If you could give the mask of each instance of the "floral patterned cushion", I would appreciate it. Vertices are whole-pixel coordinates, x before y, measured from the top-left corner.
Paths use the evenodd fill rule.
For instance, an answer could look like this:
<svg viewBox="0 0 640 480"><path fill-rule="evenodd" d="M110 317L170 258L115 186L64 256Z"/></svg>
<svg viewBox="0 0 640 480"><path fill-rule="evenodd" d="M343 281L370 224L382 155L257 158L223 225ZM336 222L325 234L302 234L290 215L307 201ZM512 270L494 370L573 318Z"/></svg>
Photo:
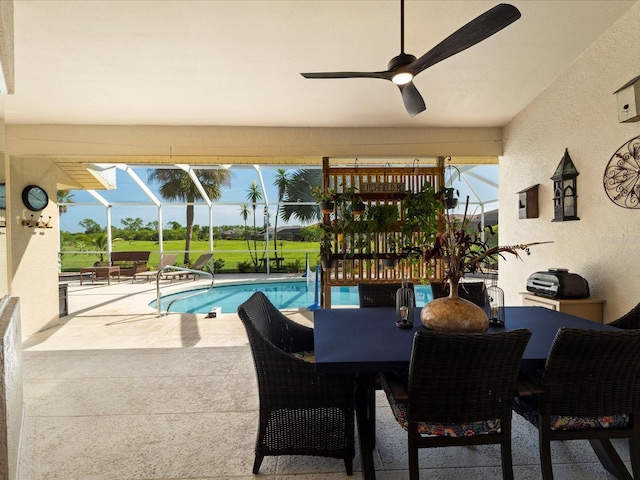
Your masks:
<svg viewBox="0 0 640 480"><path fill-rule="evenodd" d="M551 415L550 421L552 430L600 429L611 428L626 428L629 424L629 415L624 414L595 417L575 417L569 416ZM537 427L539 426L539 418L537 408L537 399L533 397L525 398L516 398L514 406L515 410L528 421Z"/></svg>
<svg viewBox="0 0 640 480"><path fill-rule="evenodd" d="M459 424L418 422L418 433L422 435L430 435L454 437L467 436L473 436L482 434L499 433L501 429L500 420L498 418L483 421ZM395 399L387 383L384 375L381 375L381 381L382 387L385 392L395 417L399 424L407 431L409 423L407 419L407 414L408 402Z"/></svg>
<svg viewBox="0 0 640 480"><path fill-rule="evenodd" d="M303 351L301 352L293 352L292 355L293 355L297 358L309 363L315 363L315 352L313 351Z"/></svg>

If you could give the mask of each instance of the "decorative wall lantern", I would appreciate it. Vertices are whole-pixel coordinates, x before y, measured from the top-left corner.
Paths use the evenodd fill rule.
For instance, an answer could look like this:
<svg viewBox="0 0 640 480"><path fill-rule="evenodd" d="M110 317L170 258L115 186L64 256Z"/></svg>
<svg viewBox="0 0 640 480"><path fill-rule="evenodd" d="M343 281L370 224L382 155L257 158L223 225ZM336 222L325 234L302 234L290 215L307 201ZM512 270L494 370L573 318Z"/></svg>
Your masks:
<svg viewBox="0 0 640 480"><path fill-rule="evenodd" d="M579 220L577 213L577 177L579 173L576 169L570 156L566 148L564 155L551 179L554 181L554 217L553 221L560 221Z"/></svg>

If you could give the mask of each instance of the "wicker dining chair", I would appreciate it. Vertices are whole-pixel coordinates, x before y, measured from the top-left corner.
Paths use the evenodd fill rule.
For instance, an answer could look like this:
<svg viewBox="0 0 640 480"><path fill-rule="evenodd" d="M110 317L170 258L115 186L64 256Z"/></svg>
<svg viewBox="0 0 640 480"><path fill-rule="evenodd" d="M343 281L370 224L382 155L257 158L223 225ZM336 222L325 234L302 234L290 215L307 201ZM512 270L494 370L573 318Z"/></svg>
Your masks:
<svg viewBox="0 0 640 480"><path fill-rule="evenodd" d="M359 283L358 285L359 307L391 307L395 308L396 304L396 296L397 290L403 285L400 283ZM413 290L413 283L407 283L408 287Z"/></svg>
<svg viewBox="0 0 640 480"><path fill-rule="evenodd" d="M495 333L445 333L426 330L418 330L414 337L407 385L397 377L383 375L383 386L397 422L408 432L408 451L410 480L419 479L418 448L492 444L501 444L503 478L514 479L511 455L511 426L513 398L521 359L531 334L528 330L519 329Z"/></svg>
<svg viewBox="0 0 640 480"><path fill-rule="evenodd" d="M631 461L634 478L640 478L640 330L614 331L601 331L563 328L557 333L540 380L541 394L529 397L520 397L515 400L514 410L538 428L542 476L544 480L553 480L550 442L588 438L599 456L599 450L605 451L612 460L609 466L622 473L616 478L631 478L624 464L610 442L609 438L629 438Z"/></svg>
<svg viewBox="0 0 640 480"><path fill-rule="evenodd" d="M396 308L396 294L398 289L402 287L402 283L358 283L359 306L364 307L373 308L389 307ZM373 444L375 445L375 432L376 414L375 391L381 389L381 381L380 377L382 372L371 376L371 380L369 394L370 395L368 416L370 424L370 431L374 432ZM409 289L414 289L414 284L408 281L407 285ZM414 308L415 306L415 296L414 298Z"/></svg>
<svg viewBox="0 0 640 480"><path fill-rule="evenodd" d="M258 382L259 402L259 424L256 443L253 473L257 474L265 456L294 455L311 455L343 459L347 474L352 475L355 452L354 439L354 399L355 379L353 375L317 374L310 358L314 348L313 329L292 321L279 311L262 292L256 292L238 308L238 313L246 330L253 357Z"/></svg>
<svg viewBox="0 0 640 480"><path fill-rule="evenodd" d="M468 300L481 307L485 306L485 282L460 282L458 288L458 293L459 297ZM432 292L433 298L438 298L448 296L450 291L450 284L443 284L439 282L434 282L430 284Z"/></svg>
<svg viewBox="0 0 640 480"><path fill-rule="evenodd" d="M618 328L625 329L640 329L640 303L627 313L621 317L609 323L609 324Z"/></svg>

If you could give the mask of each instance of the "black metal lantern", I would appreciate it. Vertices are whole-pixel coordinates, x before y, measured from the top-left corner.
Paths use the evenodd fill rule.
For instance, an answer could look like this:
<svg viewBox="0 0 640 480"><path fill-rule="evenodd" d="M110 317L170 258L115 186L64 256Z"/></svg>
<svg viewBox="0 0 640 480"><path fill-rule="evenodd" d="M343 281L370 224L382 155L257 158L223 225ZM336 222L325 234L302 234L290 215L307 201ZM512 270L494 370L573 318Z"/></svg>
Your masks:
<svg viewBox="0 0 640 480"><path fill-rule="evenodd" d="M570 156L567 149L554 174L551 178L554 182L554 217L553 221L558 221L579 220L577 213L577 177L579 173L576 169Z"/></svg>

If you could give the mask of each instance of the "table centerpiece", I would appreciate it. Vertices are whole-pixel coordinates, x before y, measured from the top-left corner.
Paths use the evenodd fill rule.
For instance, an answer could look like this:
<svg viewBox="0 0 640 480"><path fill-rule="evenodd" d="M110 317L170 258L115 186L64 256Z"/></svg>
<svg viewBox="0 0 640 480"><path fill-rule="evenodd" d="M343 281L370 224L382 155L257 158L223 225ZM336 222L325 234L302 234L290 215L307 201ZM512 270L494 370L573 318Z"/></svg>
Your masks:
<svg viewBox="0 0 640 480"><path fill-rule="evenodd" d="M424 326L433 330L455 332L485 332L489 326L489 319L484 310L470 301L460 298L458 292L461 280L465 274L478 272L484 264L491 260L496 261L498 256L505 258L504 254L510 254L519 259L521 251L529 255L531 246L553 242L537 242L522 244L490 247L481 237L482 229L480 223L475 231L469 227L470 219L468 215L469 201L467 197L463 218L455 217L450 211L445 211L431 249L425 255L426 262L436 257L442 259L445 267L443 282L448 282L450 286L449 296L435 299L427 303L421 310L420 317ZM493 229L488 227L489 235L494 235Z"/></svg>

